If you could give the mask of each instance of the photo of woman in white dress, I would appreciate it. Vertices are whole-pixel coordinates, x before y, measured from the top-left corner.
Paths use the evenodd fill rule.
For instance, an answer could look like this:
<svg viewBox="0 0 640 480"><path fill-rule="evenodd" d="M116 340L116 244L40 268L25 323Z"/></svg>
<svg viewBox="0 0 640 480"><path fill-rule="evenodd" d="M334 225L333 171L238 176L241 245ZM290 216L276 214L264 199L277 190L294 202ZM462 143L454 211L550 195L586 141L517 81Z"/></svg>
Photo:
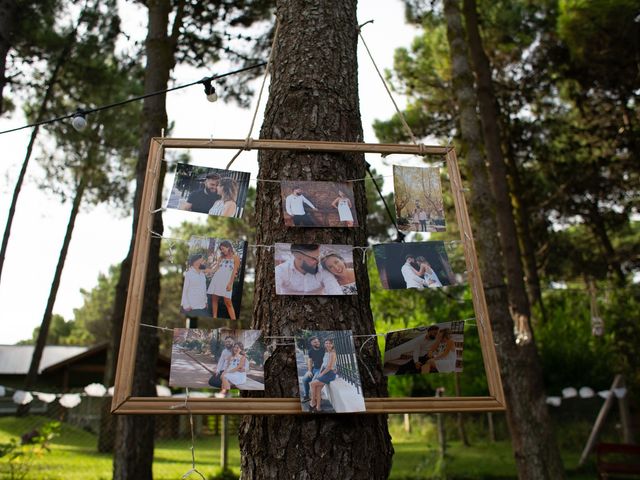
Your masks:
<svg viewBox="0 0 640 480"><path fill-rule="evenodd" d="M217 193L221 198L215 202L209 211L209 215L229 217L233 217L236 216L237 204L238 185L236 181L229 177L222 177L218 182L217 189Z"/></svg>
<svg viewBox="0 0 640 480"><path fill-rule="evenodd" d="M427 354L428 360L422 367L422 373L433 373L431 372L446 373L456 371L456 363L457 355L455 347L455 343L451 335L450 329L441 329L438 335L439 337Z"/></svg>
<svg viewBox="0 0 640 480"><path fill-rule="evenodd" d="M358 226L357 212L355 206L355 197L352 182L314 181L292 180L284 180L280 182L283 218L284 225L288 227L314 227L353 228Z"/></svg>
<svg viewBox="0 0 640 480"><path fill-rule="evenodd" d="M422 256L416 257L416 261L419 267L417 271L417 275L421 277L424 281L425 286L431 288L442 287L442 284L434 270L432 268L429 262Z"/></svg>
<svg viewBox="0 0 640 480"><path fill-rule="evenodd" d="M352 227L354 222L352 211L352 206L351 201L345 194L342 190L338 190L338 197L332 202L331 207L338 209L339 218L341 222L345 222L347 227Z"/></svg>
<svg viewBox="0 0 640 480"><path fill-rule="evenodd" d="M247 380L246 368L248 360L244 351L244 345L240 342L235 342L232 348L232 354L228 361L227 366L221 376L221 383L222 387L217 397L226 397L232 385L240 388Z"/></svg>
<svg viewBox="0 0 640 480"><path fill-rule="evenodd" d="M232 298L233 284L239 270L241 262L230 241L224 239L218 247L219 254L215 257L212 269L212 277L207 292L211 296L212 306L212 314L213 318L218 318L218 303L220 296L223 300L230 319L235 321L236 315L232 302Z"/></svg>

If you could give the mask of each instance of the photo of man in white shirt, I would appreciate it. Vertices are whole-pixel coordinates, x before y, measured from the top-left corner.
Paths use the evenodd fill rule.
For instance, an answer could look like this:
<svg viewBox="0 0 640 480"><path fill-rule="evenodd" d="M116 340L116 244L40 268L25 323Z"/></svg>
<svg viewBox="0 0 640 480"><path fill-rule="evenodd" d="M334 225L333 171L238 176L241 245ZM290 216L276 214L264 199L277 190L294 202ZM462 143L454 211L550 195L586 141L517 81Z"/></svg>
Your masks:
<svg viewBox="0 0 640 480"><path fill-rule="evenodd" d="M425 286L425 281L418 274L412 265L415 261L415 257L409 253L405 258L405 263L402 267L401 270L402 275L406 284L406 289L412 288L423 289Z"/></svg>
<svg viewBox="0 0 640 480"><path fill-rule="evenodd" d="M276 286L276 294L281 295L344 295L343 291L334 275L320 267L320 245L314 244L294 244L276 243L276 259L281 258L286 260L280 263L276 260L275 276Z"/></svg>
<svg viewBox="0 0 640 480"><path fill-rule="evenodd" d="M297 184L293 189L292 193L285 198L285 210L286 214L292 217L295 226L315 226L316 223L312 216L306 211L305 206L306 206L315 211L318 210L311 201L304 196L302 188Z"/></svg>
<svg viewBox="0 0 640 480"><path fill-rule="evenodd" d="M208 309L206 289L206 263L203 254L192 254L188 260L189 268L184 274L184 280L181 303L181 309L183 313L189 316L210 316L211 314Z"/></svg>

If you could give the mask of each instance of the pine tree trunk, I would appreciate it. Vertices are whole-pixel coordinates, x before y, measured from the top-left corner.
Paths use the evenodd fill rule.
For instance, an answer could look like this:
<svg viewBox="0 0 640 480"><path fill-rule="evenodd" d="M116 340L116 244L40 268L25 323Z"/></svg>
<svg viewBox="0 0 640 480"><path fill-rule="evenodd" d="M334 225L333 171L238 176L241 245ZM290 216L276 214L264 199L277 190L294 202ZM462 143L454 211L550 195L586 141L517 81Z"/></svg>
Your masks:
<svg viewBox="0 0 640 480"><path fill-rule="evenodd" d="M16 0L0 0L0 116L4 111L4 89L7 83L6 72L6 64L8 53L12 46L12 42L17 22L17 16L18 6Z"/></svg>
<svg viewBox="0 0 640 480"><path fill-rule="evenodd" d="M22 165L14 189L12 196L12 200L8 211L7 220L0 249L0 278L1 278L13 221L18 200L36 139L40 128L37 126L33 128ZM58 75L67 60L75 42L76 38L77 24L76 27L68 37L65 46L59 56L48 80L44 94L34 121L38 122L43 120L53 93L53 88L56 84L58 80ZM78 24L83 16L81 15Z"/></svg>
<svg viewBox="0 0 640 480"><path fill-rule="evenodd" d="M355 0L333 0L322 2L309 2L301 0L278 0L277 5L279 31L274 53L269 99L260 138L357 141L362 139L357 85L357 24ZM347 415L244 416L240 429L242 479L384 479L389 475L393 451L387 428L387 417L382 415ZM331 330L352 329L355 335L373 333L374 327L369 301L370 294L367 273L360 254L353 253L359 294L347 297L279 296L275 294L273 252L259 248L256 257L256 285L253 326L270 335L293 335L298 329ZM256 244L272 245L277 242L322 243L366 245L366 227L350 229L284 228L279 183L259 182L256 203ZM280 152L262 151L259 156L259 178L278 179L335 181L366 176L363 155ZM295 355L293 346L280 346L265 364L266 397L295 397L298 391ZM373 373L374 381L360 368L365 396L386 396L386 382L380 371L380 356L375 342L369 342L360 357ZM366 200L363 182L354 184L355 206L359 221L364 225L366 217Z"/></svg>
<svg viewBox="0 0 640 480"><path fill-rule="evenodd" d="M499 111L493 87L490 62L484 50L478 24L476 0L464 0L464 12L467 29L469 49L477 83L477 94L482 128L488 163L489 178L494 196L497 222L500 242L503 254L509 298L514 318L518 315L524 316L524 321L528 323L530 316L530 306L525 286L523 269L517 231L512 206L507 175L507 170L502 150L502 143L499 122Z"/></svg>
<svg viewBox="0 0 640 480"><path fill-rule="evenodd" d="M475 226L475 233L487 303L493 329L507 404L507 417L519 478L536 480L565 478L563 468L546 404L540 361L534 341L517 348L514 339L511 317L508 308L508 296L503 276L500 245L495 234L497 230L494 209L494 201L491 191L482 150L482 136L476 113L476 99L473 83L473 78L468 59L468 52L458 0L445 0L444 5L451 59L453 86L459 112L461 134L466 154L468 171L472 186L470 207Z"/></svg>
<svg viewBox="0 0 640 480"><path fill-rule="evenodd" d="M150 143L152 137L160 136L162 131L167 126L166 95L150 96L144 100L142 119L143 131L136 170L136 191L134 200L133 229L129 252L121 268L121 276L118 283L112 321L114 343L111 349L109 374L113 375L121 333L131 262ZM150 415L123 415L117 417L114 451L114 480L151 480L154 443L154 417ZM147 1L148 15L148 31L146 40L145 93L166 89L171 71L175 64L175 52L176 44L174 36L168 34L169 17L172 3L168 0ZM141 328L137 350L135 370L132 392L133 396L156 396L156 368L159 342L156 331L148 328ZM158 325L158 302L160 290L160 241L152 238L150 246L144 298L141 319L142 324ZM163 232L162 216L157 212L154 216L153 230L159 234ZM164 171L160 171L158 191L162 191ZM177 14L173 25L180 24L181 18ZM161 198L158 194L156 208L160 206Z"/></svg>
<svg viewBox="0 0 640 480"><path fill-rule="evenodd" d="M588 216L589 220L589 225L595 237L600 243L604 254L605 260L608 265L609 269L616 277L617 283L620 288L626 286L626 278L616 252L607 231L604 219L598 208L597 204L590 205Z"/></svg>
<svg viewBox="0 0 640 480"><path fill-rule="evenodd" d="M88 176L83 175L79 184L76 190L66 230L51 286L49 295L39 330L38 335L32 356L30 367L25 380L23 388L25 391L29 391L35 386L42 356L45 347L57 294L61 279L78 212L87 184L87 180ZM20 416L28 414L30 407L30 403L19 407L16 414Z"/></svg>
<svg viewBox="0 0 640 480"><path fill-rule="evenodd" d="M521 193L523 189L522 183L518 166L515 160L515 156L511 143L507 142L509 152L507 159L509 174L513 184L512 193L515 199L516 207L516 221L519 228L523 254L527 288L529 295L530 305L538 305L542 322L546 322L546 313L542 296L541 283L539 275L535 252L535 248L531 231L530 212L528 204ZM532 320L534 325L536 320L534 317Z"/></svg>
<svg viewBox="0 0 640 480"><path fill-rule="evenodd" d="M466 432L464 418L464 414L460 412L457 415L457 423L459 438L461 443L465 446L469 446L470 444ZM461 396L460 381L460 375L457 371L454 375L454 387L456 396Z"/></svg>

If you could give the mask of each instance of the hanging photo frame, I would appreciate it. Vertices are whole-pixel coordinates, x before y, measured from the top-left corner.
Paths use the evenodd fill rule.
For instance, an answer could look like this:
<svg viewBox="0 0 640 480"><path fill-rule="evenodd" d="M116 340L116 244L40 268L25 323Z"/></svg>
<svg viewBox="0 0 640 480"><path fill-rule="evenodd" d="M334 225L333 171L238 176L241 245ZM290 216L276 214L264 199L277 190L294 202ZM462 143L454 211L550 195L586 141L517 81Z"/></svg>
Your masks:
<svg viewBox="0 0 640 480"><path fill-rule="evenodd" d="M132 395L132 389L141 320L142 308L153 222L162 162L166 149L189 149L194 148L234 150L246 149L248 141L241 139L177 139L164 137L151 139L134 249L131 273L112 402L112 414L253 414L303 414L299 398L189 398L189 410L176 408L176 399L163 397L136 397ZM505 401L493 337L467 208L455 151L452 147L399 144L375 144L325 141L252 139L249 146L255 150L284 150L310 152L400 154L445 157L473 302L489 395L472 397L365 398L366 414L400 413L501 411L505 410Z"/></svg>

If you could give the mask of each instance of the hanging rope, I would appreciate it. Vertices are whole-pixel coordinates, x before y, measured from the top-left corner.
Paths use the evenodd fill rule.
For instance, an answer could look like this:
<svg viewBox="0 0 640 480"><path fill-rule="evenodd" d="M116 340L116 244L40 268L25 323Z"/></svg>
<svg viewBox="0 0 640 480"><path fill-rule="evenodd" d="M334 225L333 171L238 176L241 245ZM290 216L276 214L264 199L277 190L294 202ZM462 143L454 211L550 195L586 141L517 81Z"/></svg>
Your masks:
<svg viewBox="0 0 640 480"><path fill-rule="evenodd" d="M259 92L255 108L249 130L245 142L244 148L239 149L226 166L227 171L239 155L245 150L250 150L252 141L251 135L254 127L262 97L265 84L271 68L273 56L280 26L276 16L276 26L272 43L270 54L266 65L265 72Z"/></svg>
<svg viewBox="0 0 640 480"><path fill-rule="evenodd" d="M420 146L421 153L422 155L423 145L418 143L416 138L406 120L403 114L399 108L388 86L375 61L365 41L361 31L363 27L369 23L373 23L373 19L358 26L358 34L367 53L380 79L386 90L389 97L395 108L397 114L404 128L411 140L413 144Z"/></svg>

